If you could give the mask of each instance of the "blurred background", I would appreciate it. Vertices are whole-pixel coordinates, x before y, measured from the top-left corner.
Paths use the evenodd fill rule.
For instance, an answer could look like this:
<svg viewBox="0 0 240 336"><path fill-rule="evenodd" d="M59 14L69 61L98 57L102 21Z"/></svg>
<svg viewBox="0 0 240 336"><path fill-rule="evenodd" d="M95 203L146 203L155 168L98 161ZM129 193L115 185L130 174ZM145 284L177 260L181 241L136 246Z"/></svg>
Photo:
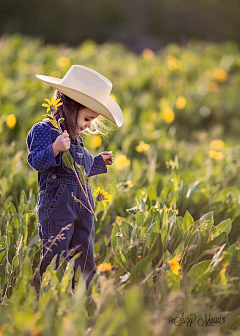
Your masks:
<svg viewBox="0 0 240 336"><path fill-rule="evenodd" d="M124 43L128 48L140 53L145 47L157 50L170 42L185 44L192 38L215 42L230 40L240 43L240 4L238 0L231 0L227 1L221 0L150 0L124 0L120 1L104 0L45 0L41 1L33 0L18 1L14 0L1 0L0 23L0 34L20 33L43 38L46 43L65 44L72 46L77 46L85 40L90 38L99 43L112 41Z"/></svg>

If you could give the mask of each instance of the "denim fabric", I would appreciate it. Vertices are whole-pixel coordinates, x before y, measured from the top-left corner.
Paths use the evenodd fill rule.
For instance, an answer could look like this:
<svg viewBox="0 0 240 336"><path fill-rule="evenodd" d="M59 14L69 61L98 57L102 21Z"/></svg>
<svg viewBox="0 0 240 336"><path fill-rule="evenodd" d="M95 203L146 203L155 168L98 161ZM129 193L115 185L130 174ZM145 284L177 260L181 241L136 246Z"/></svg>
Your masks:
<svg viewBox="0 0 240 336"><path fill-rule="evenodd" d="M42 247L40 271L41 277L54 256L57 255L56 268L59 264L60 256L62 252L64 256L67 260L76 253L81 252L80 256L75 263L75 271L80 265L87 287L96 271L96 267L94 259L94 217L85 207L89 208L87 201L82 192L74 172L62 163L62 153L54 157L52 150L52 144L59 134L52 129L52 125L45 122L40 122L32 127L27 138L27 144L29 152L27 160L31 167L38 171L39 192L37 202L37 218ZM85 169L87 176L91 176L107 172L106 166L101 154L93 158L84 146L81 139L75 139L71 138L70 152L75 162L83 166ZM94 208L93 200L90 187L87 181L87 190L92 208ZM84 205L74 200L73 196L77 197Z"/></svg>

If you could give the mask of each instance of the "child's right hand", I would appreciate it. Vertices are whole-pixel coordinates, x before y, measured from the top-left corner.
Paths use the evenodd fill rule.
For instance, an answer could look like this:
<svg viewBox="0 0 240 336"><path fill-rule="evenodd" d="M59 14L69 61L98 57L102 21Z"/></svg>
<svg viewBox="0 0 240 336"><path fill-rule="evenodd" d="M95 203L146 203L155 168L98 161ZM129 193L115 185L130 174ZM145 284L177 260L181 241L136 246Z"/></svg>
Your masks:
<svg viewBox="0 0 240 336"><path fill-rule="evenodd" d="M70 147L70 139L69 135L65 129L64 133L58 136L52 146L52 150L55 157L60 153L58 152L63 152L67 151Z"/></svg>

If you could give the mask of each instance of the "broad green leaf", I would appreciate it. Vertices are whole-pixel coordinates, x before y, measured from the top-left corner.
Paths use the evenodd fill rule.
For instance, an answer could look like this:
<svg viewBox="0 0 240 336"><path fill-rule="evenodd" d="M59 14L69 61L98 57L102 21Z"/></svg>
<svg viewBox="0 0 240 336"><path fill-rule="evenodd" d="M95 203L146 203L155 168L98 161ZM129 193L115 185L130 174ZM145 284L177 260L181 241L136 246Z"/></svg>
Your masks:
<svg viewBox="0 0 240 336"><path fill-rule="evenodd" d="M231 220L229 219L225 219L227 220L223 220L220 224L219 223L216 227L218 235L219 235L223 232L227 232L225 233L229 234L232 228Z"/></svg>
<svg viewBox="0 0 240 336"><path fill-rule="evenodd" d="M209 261L203 261L195 265L189 270L189 274L192 279L197 282L198 281L208 272L210 267L211 261L212 260L207 260Z"/></svg>
<svg viewBox="0 0 240 336"><path fill-rule="evenodd" d="M82 184L86 186L87 181L87 177L84 167L75 163L76 168L79 173L79 176Z"/></svg>
<svg viewBox="0 0 240 336"><path fill-rule="evenodd" d="M69 150L67 151L62 154L62 158L63 162L68 168L72 169L73 167L73 159L69 151Z"/></svg>
<svg viewBox="0 0 240 336"><path fill-rule="evenodd" d="M68 290L69 290L72 284L73 270L74 270L75 260L79 257L81 253L80 252L78 253L72 257L68 263L63 276L60 286L60 292L64 293Z"/></svg>
<svg viewBox="0 0 240 336"><path fill-rule="evenodd" d="M137 263L133 268L130 273L131 275L132 282L134 282L138 280L142 277L143 273L143 268L145 268L149 262L150 262L157 256L158 252L159 251L155 251L155 252L147 257L144 258Z"/></svg>
<svg viewBox="0 0 240 336"><path fill-rule="evenodd" d="M223 245L221 244L227 243L228 239L227 233L226 232L222 232L219 236L215 237L212 241L205 245L204 250L206 251L211 249L215 246Z"/></svg>
<svg viewBox="0 0 240 336"><path fill-rule="evenodd" d="M203 182L204 181L195 181L188 190L187 193L186 197L187 201L189 201L194 193Z"/></svg>
<svg viewBox="0 0 240 336"><path fill-rule="evenodd" d="M0 240L0 263L2 263L4 258L6 254L6 247L7 249L6 244L5 236L3 236Z"/></svg>
<svg viewBox="0 0 240 336"><path fill-rule="evenodd" d="M122 231L127 240L130 241L131 237L131 234L133 229L132 225L125 221L122 221L121 228L122 226Z"/></svg>
<svg viewBox="0 0 240 336"><path fill-rule="evenodd" d="M214 221L213 217L213 213L212 211L210 212L205 214L200 218L198 222L200 222L202 226L202 223L207 223L209 227L210 226L212 225Z"/></svg>
<svg viewBox="0 0 240 336"><path fill-rule="evenodd" d="M182 226L180 227L182 230L184 234L194 222L194 219L193 218L187 210L184 216L182 224L181 222Z"/></svg>
<svg viewBox="0 0 240 336"><path fill-rule="evenodd" d="M215 253L212 259L211 265L209 266L214 267L222 260L222 256L221 256L226 245L227 244L223 244L219 250Z"/></svg>

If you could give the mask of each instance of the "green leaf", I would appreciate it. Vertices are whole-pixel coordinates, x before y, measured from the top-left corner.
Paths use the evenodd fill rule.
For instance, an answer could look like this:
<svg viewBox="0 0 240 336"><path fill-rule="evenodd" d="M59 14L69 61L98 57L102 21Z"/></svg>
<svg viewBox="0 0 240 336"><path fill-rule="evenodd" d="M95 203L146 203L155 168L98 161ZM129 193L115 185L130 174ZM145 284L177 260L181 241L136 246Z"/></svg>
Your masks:
<svg viewBox="0 0 240 336"><path fill-rule="evenodd" d="M192 279L196 282L197 282L208 272L211 262L211 260L207 260L209 261L203 261L195 265L189 270L189 274Z"/></svg>
<svg viewBox="0 0 240 336"><path fill-rule="evenodd" d="M87 177L84 167L75 163L76 168L79 173L79 175L82 185L83 183L86 187L87 180Z"/></svg>
<svg viewBox="0 0 240 336"><path fill-rule="evenodd" d="M212 241L205 245L204 249L205 251L208 250L212 249L214 246L218 246L223 244L226 243L227 243L228 239L227 233L226 232L222 232L219 236L215 237Z"/></svg>
<svg viewBox="0 0 240 336"><path fill-rule="evenodd" d="M187 210L183 219L183 222L181 224L183 225L180 227L182 230L184 234L194 222L194 220L190 213Z"/></svg>
<svg viewBox="0 0 240 336"><path fill-rule="evenodd" d="M62 156L63 163L68 167L68 168L73 169L73 159L69 151L69 150L65 152L64 152Z"/></svg>
<svg viewBox="0 0 240 336"><path fill-rule="evenodd" d="M189 201L194 193L198 188L201 183L203 183L203 181L195 181L193 184L188 190L186 197L187 201Z"/></svg>
<svg viewBox="0 0 240 336"><path fill-rule="evenodd" d="M155 251L155 252L147 257L144 258L137 263L133 268L130 273L131 274L131 278L132 282L135 282L139 280L143 277L143 270L147 265L150 262L157 256L158 252L159 251Z"/></svg>
<svg viewBox="0 0 240 336"><path fill-rule="evenodd" d="M6 244L5 236L3 236L0 241L0 263L2 263L4 258L6 254L6 247L7 249Z"/></svg>
<svg viewBox="0 0 240 336"><path fill-rule="evenodd" d="M225 233L229 234L232 228L231 220L229 219L225 219L227 220L223 220L220 224L219 223L216 227L218 235L219 235L223 232L227 232Z"/></svg>

